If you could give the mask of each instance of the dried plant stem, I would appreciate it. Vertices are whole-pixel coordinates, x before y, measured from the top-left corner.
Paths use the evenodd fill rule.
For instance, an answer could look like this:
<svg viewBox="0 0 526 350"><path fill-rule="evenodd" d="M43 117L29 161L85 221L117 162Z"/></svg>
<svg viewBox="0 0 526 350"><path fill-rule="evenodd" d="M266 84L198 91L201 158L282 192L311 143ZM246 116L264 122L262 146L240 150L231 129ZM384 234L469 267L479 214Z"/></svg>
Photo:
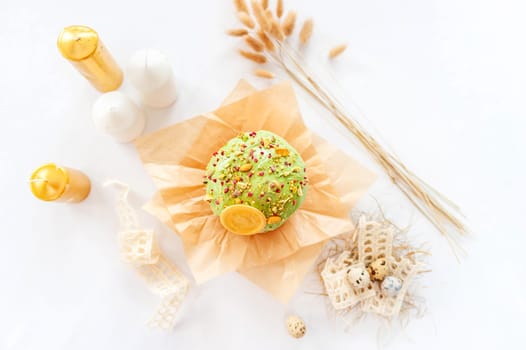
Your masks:
<svg viewBox="0 0 526 350"><path fill-rule="evenodd" d="M265 47L264 44L255 38L249 35L244 35L245 41L254 51L259 52L263 51Z"/></svg>
<svg viewBox="0 0 526 350"><path fill-rule="evenodd" d="M249 12L248 8L246 4L245 0L234 0L234 4L237 11L240 12L244 12L248 14Z"/></svg>
<svg viewBox="0 0 526 350"><path fill-rule="evenodd" d="M347 45L346 44L342 44L332 48L329 52L329 58L333 59L341 54L347 49Z"/></svg>
<svg viewBox="0 0 526 350"><path fill-rule="evenodd" d="M284 19L281 27L285 36L289 36L293 33L295 25L296 19L296 12L294 11L289 11Z"/></svg>
<svg viewBox="0 0 526 350"><path fill-rule="evenodd" d="M451 227L455 233L463 234L468 231L462 220L459 208L449 200L415 175L399 160L395 154L384 147L362 126L355 116L348 113L346 109L328 89L321 85L308 70L300 54L290 47L285 40L285 35L292 32L295 20L295 12L291 11L280 27L278 20L279 12L275 18L269 9L265 10L259 0L252 0L253 17L260 27L254 30L254 36L245 37L246 42L255 52L239 50L242 56L259 64L265 63L269 59L279 67L306 92L328 110L341 125L360 141L362 145L378 163L393 182L415 206L446 238L450 243L455 253L462 250L455 238L450 233ZM312 34L314 23L312 19L307 19L304 23L299 35L300 43L305 46ZM330 56L335 57L345 51L346 45L341 45L331 50ZM256 34L259 40L255 39Z"/></svg>
<svg viewBox="0 0 526 350"><path fill-rule="evenodd" d="M279 41L285 40L285 36L278 22L275 18L272 17L272 13L270 13L269 24L270 22L270 32L271 36L272 36Z"/></svg>
<svg viewBox="0 0 526 350"><path fill-rule="evenodd" d="M266 50L270 51L268 52L273 52L275 48L275 46L269 36L265 33L260 31L257 34L260 40L264 43Z"/></svg>
<svg viewBox="0 0 526 350"><path fill-rule="evenodd" d="M430 253L432 252L421 250L415 250L410 252L405 255L407 257L409 257L416 254L423 254L429 256L433 255Z"/></svg>
<svg viewBox="0 0 526 350"><path fill-rule="evenodd" d="M267 79L272 79L275 77L274 73L271 72L266 70L260 69L256 69L253 74L259 77Z"/></svg>
<svg viewBox="0 0 526 350"><path fill-rule="evenodd" d="M283 4L283 0L277 0L276 9L276 15L279 19L280 18L282 17L284 8Z"/></svg>
<svg viewBox="0 0 526 350"><path fill-rule="evenodd" d="M263 64L267 62L267 58L264 55L248 51L243 50L239 50L239 53L244 57L254 62L259 64Z"/></svg>
<svg viewBox="0 0 526 350"><path fill-rule="evenodd" d="M228 29L226 33L231 36L235 36L240 37L248 34L248 31L245 29Z"/></svg>
<svg viewBox="0 0 526 350"><path fill-rule="evenodd" d="M254 22L249 15L245 12L238 12L238 17L241 23L250 29L253 29L255 25Z"/></svg>
<svg viewBox="0 0 526 350"><path fill-rule="evenodd" d="M312 35L313 30L314 22L312 18L305 20L299 35L301 45L305 45L307 43Z"/></svg>
<svg viewBox="0 0 526 350"><path fill-rule="evenodd" d="M252 0L251 4L254 16L261 30L265 32L269 30L270 28L265 12L260 3L256 0Z"/></svg>
<svg viewBox="0 0 526 350"><path fill-rule="evenodd" d="M356 120L349 116L332 95L318 84L296 59L290 53L288 49L283 50L283 45L281 52L286 53L293 66L293 70L282 60L282 68L307 92L324 107L329 110L344 127L354 135L381 166L392 181L433 225L439 230L449 242L455 254L463 251L459 244L451 235L447 226L453 227L455 231L464 235L468 230L457 216L461 216L456 205L451 206L449 200L437 192L407 169L403 163L393 154L380 145Z"/></svg>

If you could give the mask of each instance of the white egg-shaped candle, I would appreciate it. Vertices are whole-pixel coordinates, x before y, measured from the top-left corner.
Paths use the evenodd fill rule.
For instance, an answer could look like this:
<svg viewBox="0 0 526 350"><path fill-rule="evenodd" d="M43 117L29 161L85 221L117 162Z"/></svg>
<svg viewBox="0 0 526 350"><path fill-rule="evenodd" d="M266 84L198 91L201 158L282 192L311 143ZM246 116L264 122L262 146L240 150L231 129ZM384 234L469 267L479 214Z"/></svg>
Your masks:
<svg viewBox="0 0 526 350"><path fill-rule="evenodd" d="M144 105L156 108L164 108L174 103L176 96L176 89L174 76L172 68L167 57L159 51L151 49L137 51L129 61L126 70L127 76L142 98Z"/></svg>
<svg viewBox="0 0 526 350"><path fill-rule="evenodd" d="M92 117L96 127L100 131L111 136L116 140L123 143L131 142L141 134L145 126L145 119L144 112L129 98L124 94L118 91L106 93L99 97L95 103L92 110Z"/></svg>

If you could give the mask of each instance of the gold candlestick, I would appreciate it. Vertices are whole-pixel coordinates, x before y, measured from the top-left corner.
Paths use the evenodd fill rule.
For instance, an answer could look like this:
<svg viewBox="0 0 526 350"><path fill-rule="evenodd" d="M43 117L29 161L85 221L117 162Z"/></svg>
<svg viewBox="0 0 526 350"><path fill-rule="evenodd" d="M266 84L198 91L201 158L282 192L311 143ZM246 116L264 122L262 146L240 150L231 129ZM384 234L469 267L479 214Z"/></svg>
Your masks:
<svg viewBox="0 0 526 350"><path fill-rule="evenodd" d="M106 92L116 90L121 84L123 79L123 75L122 71L109 52L105 48L96 31L86 26L75 25L64 28L58 39L57 45L62 55L71 62L82 75L91 82L94 87L102 92Z"/></svg>
<svg viewBox="0 0 526 350"><path fill-rule="evenodd" d="M32 192L35 197L41 200L46 201L75 202L79 202L85 199L90 192L91 186L90 180L86 175L79 171L71 168L59 167L51 162L36 169L31 176L30 181L30 187Z"/></svg>

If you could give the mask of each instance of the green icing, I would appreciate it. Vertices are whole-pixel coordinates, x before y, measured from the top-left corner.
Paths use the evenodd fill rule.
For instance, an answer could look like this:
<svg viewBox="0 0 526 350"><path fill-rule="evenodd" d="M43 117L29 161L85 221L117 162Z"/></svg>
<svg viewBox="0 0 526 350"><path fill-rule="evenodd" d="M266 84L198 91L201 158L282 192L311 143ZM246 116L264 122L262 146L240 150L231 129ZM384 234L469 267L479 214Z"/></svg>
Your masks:
<svg viewBox="0 0 526 350"><path fill-rule="evenodd" d="M262 130L257 132L245 132L232 139L224 146L212 155L206 169L206 174L203 181L206 186L206 197L215 215L220 215L223 209L234 204L244 204L252 206L263 212L267 219L273 216L279 216L282 221L266 225L264 232L274 230L282 225L300 206L306 195L308 187L308 181L305 174L305 164L298 152L282 138L271 132ZM249 171L242 171L249 167Z"/></svg>

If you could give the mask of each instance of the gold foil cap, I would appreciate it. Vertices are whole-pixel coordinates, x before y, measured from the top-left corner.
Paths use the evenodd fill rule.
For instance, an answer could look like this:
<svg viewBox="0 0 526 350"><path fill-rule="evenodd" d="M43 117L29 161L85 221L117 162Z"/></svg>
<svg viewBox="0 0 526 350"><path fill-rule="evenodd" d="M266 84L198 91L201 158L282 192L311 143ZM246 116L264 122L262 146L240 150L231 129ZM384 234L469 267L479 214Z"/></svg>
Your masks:
<svg viewBox="0 0 526 350"><path fill-rule="evenodd" d="M46 201L52 201L58 199L64 192L69 181L68 176L66 171L52 163L46 164L36 169L31 176L30 183L31 190L36 198Z"/></svg>
<svg viewBox="0 0 526 350"><path fill-rule="evenodd" d="M99 44L99 37L96 31L88 27L84 26L75 25L64 28L58 38L57 45L62 55L69 60L80 61L92 55L96 50Z"/></svg>

